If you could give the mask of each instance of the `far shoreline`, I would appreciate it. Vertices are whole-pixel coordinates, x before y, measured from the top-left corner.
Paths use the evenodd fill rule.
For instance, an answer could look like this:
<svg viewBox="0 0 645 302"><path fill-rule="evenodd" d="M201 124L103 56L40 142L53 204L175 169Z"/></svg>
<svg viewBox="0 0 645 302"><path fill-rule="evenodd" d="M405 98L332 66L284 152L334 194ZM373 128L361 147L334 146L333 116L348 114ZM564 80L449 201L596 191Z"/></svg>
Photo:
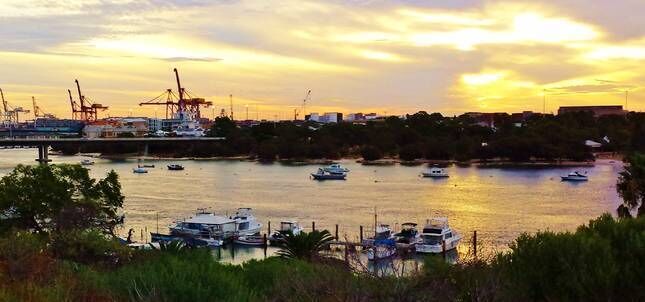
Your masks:
<svg viewBox="0 0 645 302"><path fill-rule="evenodd" d="M152 161L159 160L171 160L184 161L188 160L197 161L239 161L254 162L266 164L277 163L288 165L324 165L339 161L354 161L363 165L378 166L396 165L411 166L431 165L444 166L474 166L480 168L539 168L562 167L591 167L595 166L597 160L612 161L622 161L621 156L599 157L596 160L582 161L561 160L557 161L534 160L526 161L512 161L505 159L496 159L486 160L474 159L469 161L443 160L419 159L412 161L407 161L396 158L386 158L370 161L366 161L359 157L345 157L337 159L277 159L273 161L264 161L252 156L227 156L205 157L183 157L161 156L142 156L135 154L112 154L108 155L92 153L80 153L79 156L89 157L110 160L148 160Z"/></svg>

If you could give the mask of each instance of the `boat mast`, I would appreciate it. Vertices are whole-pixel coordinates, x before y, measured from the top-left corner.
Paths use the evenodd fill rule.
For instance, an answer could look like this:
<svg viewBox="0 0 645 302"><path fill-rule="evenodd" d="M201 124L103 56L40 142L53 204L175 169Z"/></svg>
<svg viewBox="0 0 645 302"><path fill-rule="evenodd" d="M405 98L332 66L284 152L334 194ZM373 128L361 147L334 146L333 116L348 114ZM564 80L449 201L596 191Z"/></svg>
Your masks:
<svg viewBox="0 0 645 302"><path fill-rule="evenodd" d="M377 210L375 206L374 211L374 235L376 239L377 233Z"/></svg>

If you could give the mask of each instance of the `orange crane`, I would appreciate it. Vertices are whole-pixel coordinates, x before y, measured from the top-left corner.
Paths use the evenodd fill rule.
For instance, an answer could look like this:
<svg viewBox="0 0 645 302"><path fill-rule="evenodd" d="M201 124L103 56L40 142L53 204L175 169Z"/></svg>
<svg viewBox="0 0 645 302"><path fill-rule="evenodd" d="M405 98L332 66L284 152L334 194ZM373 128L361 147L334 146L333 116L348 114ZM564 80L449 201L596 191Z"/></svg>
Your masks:
<svg viewBox="0 0 645 302"><path fill-rule="evenodd" d="M168 89L160 95L150 100L139 103L140 106L153 105L166 105L166 119L173 118L181 118L185 115L189 115L193 118L197 119L201 118L201 114L200 107L211 107L213 103L202 98L193 97L181 84L177 68L173 68L173 72L175 73L178 95L174 93L172 89Z"/></svg>
<svg viewBox="0 0 645 302"><path fill-rule="evenodd" d="M73 118L85 121L90 122L98 120L98 112L103 111L108 109L108 107L101 104L94 103L89 99L81 93L80 83L76 78L75 82L77 87L79 102L80 103L76 103L73 99L70 90L68 89L69 96L72 109Z"/></svg>

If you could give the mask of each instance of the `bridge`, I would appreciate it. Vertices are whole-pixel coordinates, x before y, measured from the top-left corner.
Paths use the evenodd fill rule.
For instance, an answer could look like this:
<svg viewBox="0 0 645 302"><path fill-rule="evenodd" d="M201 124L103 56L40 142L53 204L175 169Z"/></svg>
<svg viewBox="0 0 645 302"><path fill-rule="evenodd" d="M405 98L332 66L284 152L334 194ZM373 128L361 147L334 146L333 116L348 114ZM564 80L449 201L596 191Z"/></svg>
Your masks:
<svg viewBox="0 0 645 302"><path fill-rule="evenodd" d="M39 137L29 137L25 138L0 138L0 146L23 146L38 147L38 158L35 160L42 164L45 164L51 161L48 157L49 147L54 144L79 144L100 143L104 144L123 143L137 143L144 144L146 151L148 148L148 144L156 142L173 142L178 143L209 142L226 140L224 137L151 137L129 138L61 138Z"/></svg>

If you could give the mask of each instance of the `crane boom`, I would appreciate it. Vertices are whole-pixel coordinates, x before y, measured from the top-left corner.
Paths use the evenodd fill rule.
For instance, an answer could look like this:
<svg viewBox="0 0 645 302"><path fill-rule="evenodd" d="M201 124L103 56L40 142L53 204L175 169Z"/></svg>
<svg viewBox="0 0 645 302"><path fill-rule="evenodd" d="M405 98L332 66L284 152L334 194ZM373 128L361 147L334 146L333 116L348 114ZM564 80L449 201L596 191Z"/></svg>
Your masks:
<svg viewBox="0 0 645 302"><path fill-rule="evenodd" d="M9 111L8 108L8 106L6 100L5 100L3 92L1 88L0 89L0 95L2 102L3 108L5 113Z"/></svg>

